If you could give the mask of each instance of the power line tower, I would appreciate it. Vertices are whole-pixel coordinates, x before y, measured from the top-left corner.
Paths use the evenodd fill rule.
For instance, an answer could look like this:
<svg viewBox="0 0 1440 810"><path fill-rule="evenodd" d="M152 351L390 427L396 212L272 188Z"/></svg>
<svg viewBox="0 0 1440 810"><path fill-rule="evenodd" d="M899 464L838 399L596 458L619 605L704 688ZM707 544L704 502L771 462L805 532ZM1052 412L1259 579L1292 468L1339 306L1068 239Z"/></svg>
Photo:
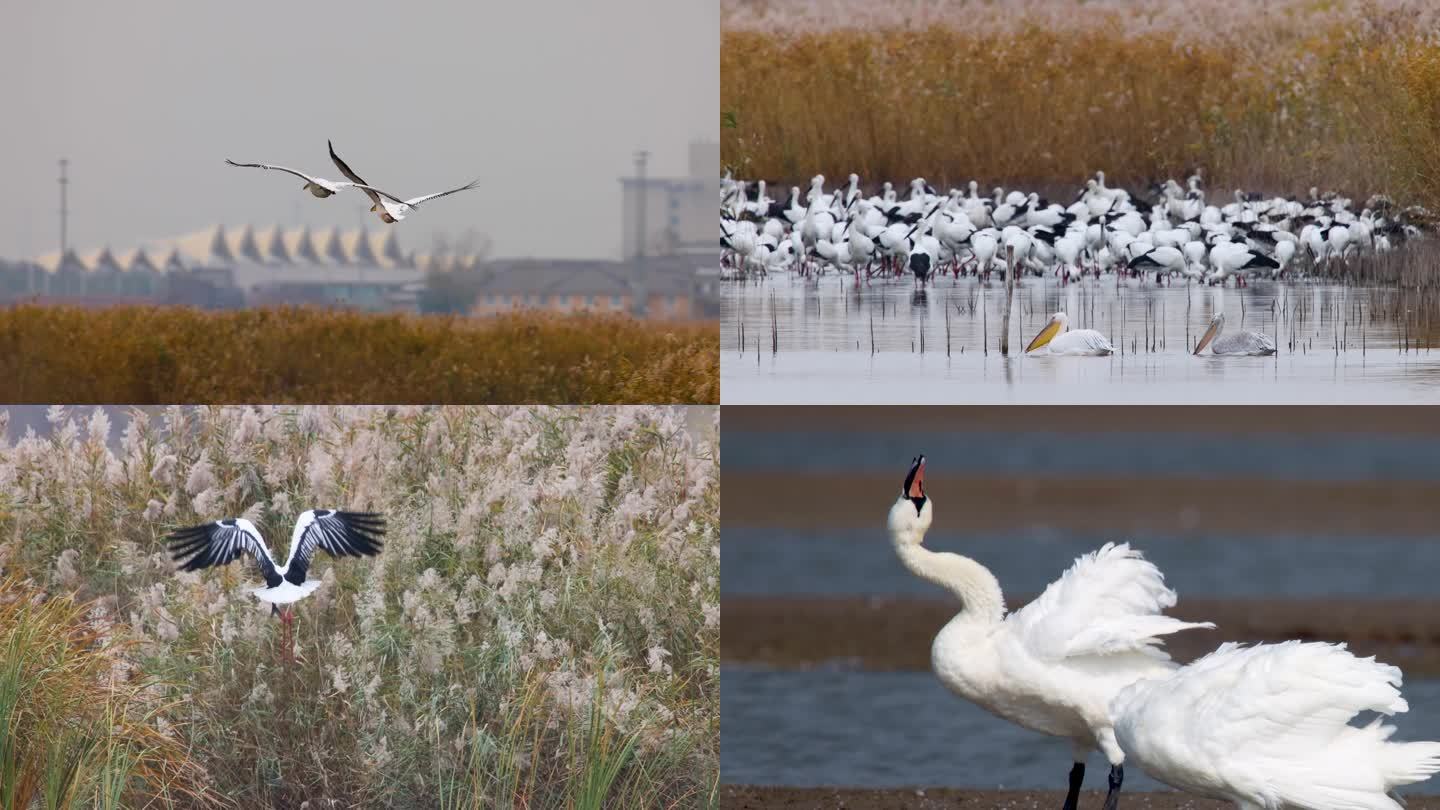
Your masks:
<svg viewBox="0 0 1440 810"><path fill-rule="evenodd" d="M61 253L62 257L68 249L67 220L68 216L67 188L69 183L67 171L69 160L62 158L58 160L60 173L58 181L60 190L60 199L59 220Z"/></svg>
<svg viewBox="0 0 1440 810"><path fill-rule="evenodd" d="M644 317L646 313L648 295L645 277L645 243L647 235L646 222L646 206L648 191L646 184L646 167L650 152L640 149L634 154L637 180L635 266L633 273L633 312L638 317Z"/></svg>

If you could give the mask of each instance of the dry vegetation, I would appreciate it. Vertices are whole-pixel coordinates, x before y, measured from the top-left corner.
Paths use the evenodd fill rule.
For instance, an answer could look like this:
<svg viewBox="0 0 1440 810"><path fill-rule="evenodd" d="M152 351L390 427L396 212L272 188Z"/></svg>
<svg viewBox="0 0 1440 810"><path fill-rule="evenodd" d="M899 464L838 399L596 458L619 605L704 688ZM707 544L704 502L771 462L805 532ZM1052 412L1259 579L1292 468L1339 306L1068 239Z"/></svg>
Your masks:
<svg viewBox="0 0 1440 810"><path fill-rule="evenodd" d="M714 807L718 791L719 695L718 412L671 408L172 407L154 421L139 412L117 443L106 415L52 411L53 434L0 445L0 618L0 783L55 808L195 806L477 808ZM312 504L382 511L390 523L384 551L374 559L317 561L322 588L296 606L296 665L282 663L279 622L249 593L259 582L252 564L178 575L163 546L168 529L233 514L254 519L281 555L294 517ZM0 806L33 806L10 796Z"/></svg>
<svg viewBox="0 0 1440 810"><path fill-rule="evenodd" d="M722 161L741 177L802 184L819 171L836 183L852 170L871 183L925 176L936 185L1065 183L1072 191L1086 175L1103 168L1112 184L1139 184L1204 167L1214 197L1235 187L1301 193L1313 185L1359 196L1385 191L1400 201L1440 207L1440 7L1403 0L1189 3L1182 0L978 2L726 1L722 5Z"/></svg>
<svg viewBox="0 0 1440 810"><path fill-rule="evenodd" d="M654 323L619 317L518 314L483 320L462 317L366 314L331 310L296 308L210 312L186 308L120 307L99 310L27 305L0 309L0 402L134 403L315 402L392 403L718 403L718 329L715 323Z"/></svg>

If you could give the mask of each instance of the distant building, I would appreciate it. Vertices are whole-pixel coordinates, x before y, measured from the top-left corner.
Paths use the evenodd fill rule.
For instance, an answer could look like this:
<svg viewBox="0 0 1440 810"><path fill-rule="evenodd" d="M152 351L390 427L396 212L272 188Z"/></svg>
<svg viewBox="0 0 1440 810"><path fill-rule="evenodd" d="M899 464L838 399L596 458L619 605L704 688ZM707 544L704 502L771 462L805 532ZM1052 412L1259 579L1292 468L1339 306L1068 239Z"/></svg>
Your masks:
<svg viewBox="0 0 1440 810"><path fill-rule="evenodd" d="M685 178L646 177L643 187L637 177L622 177L622 258L630 259L636 256L639 205L643 193L646 229L644 245L646 255L671 255L702 247L718 254L714 232L714 221L719 191L719 143L691 143L689 151L689 176Z"/></svg>
<svg viewBox="0 0 1440 810"><path fill-rule="evenodd" d="M119 252L107 248L83 252L51 253L31 261L0 263L0 300L59 299L72 303L153 302L219 307L274 303L314 303L370 310L414 308L414 286L423 280L424 270L417 267L415 257L402 254L393 230L382 232L241 227L232 229L217 225Z"/></svg>

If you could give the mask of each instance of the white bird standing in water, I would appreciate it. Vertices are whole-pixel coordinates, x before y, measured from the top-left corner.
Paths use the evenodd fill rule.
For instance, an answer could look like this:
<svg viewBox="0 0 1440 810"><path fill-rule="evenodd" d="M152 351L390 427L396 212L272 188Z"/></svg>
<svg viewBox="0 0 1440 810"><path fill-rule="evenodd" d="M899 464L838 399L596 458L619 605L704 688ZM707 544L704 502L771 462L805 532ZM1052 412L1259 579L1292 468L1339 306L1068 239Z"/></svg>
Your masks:
<svg viewBox="0 0 1440 810"><path fill-rule="evenodd" d="M1106 337L1096 330L1086 329L1067 331L1068 323L1068 316L1063 311L1054 313L1045 326L1024 349L1027 354L1043 348L1051 355L1100 356L1113 354L1114 348Z"/></svg>
<svg viewBox="0 0 1440 810"><path fill-rule="evenodd" d="M1221 336L1225 318L1224 313L1218 313L1213 317L1209 326L1196 345L1193 354L1198 356L1207 345L1211 345L1211 351L1213 355L1248 356L1262 356L1275 354L1277 349L1273 340L1264 334L1248 330L1243 330Z"/></svg>
<svg viewBox="0 0 1440 810"><path fill-rule="evenodd" d="M197 526L178 529L169 534L171 553L184 572L227 564L245 555L254 556L266 586L252 591L256 598L272 605L272 612L280 613L284 635L282 646L288 658L290 647L290 625L293 619L291 604L310 595L322 585L319 580L306 578L316 547L334 556L373 556L379 553L385 531L385 518L374 513L327 510L309 510L300 515L294 527L288 556L284 565L277 566L262 536L251 521L244 519L225 519Z"/></svg>
<svg viewBox="0 0 1440 810"><path fill-rule="evenodd" d="M1402 804L1387 793L1397 786L1421 782L1440 770L1440 742L1389 742L1395 729L1377 718L1364 727L1349 724L1361 711L1390 715L1409 710L1399 691L1403 675L1398 668L1355 657L1341 644L1288 642L1245 647L1230 643L1187 666L1162 676L1142 679L1119 691L1111 705L1116 738L1128 758L1153 778L1199 796L1232 802L1242 810L1345 808L1349 810L1400 810Z"/></svg>
<svg viewBox="0 0 1440 810"><path fill-rule="evenodd" d="M1161 637L1186 629L1214 627L1209 623L1188 623L1160 614L1177 601L1158 569L1126 544L1110 544L1080 558L1035 601L1007 616L1001 587L992 573L974 560L953 553L928 551L922 544L932 521L932 504L924 488L925 456L913 460L899 498L889 512L888 525L895 551L909 571L946 589L962 601L962 610L939 632L932 645L932 668L948 689L998 716L1032 730L1071 741L1074 760L1063 810L1076 810L1087 753L1098 748L1111 765L1105 810L1115 809L1123 779L1124 754L1115 737L1109 714L1109 703L1122 688L1140 678L1165 676L1177 667L1161 648Z"/></svg>

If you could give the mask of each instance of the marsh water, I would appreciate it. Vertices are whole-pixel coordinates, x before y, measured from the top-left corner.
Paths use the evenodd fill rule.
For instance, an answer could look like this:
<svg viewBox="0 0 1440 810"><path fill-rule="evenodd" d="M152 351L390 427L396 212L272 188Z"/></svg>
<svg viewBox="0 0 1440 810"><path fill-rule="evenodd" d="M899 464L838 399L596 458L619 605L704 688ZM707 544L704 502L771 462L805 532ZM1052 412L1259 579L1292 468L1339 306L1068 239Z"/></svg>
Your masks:
<svg viewBox="0 0 1440 810"><path fill-rule="evenodd" d="M929 672L863 672L843 670L779 671L726 665L720 675L724 720L721 778L731 784L864 786L869 787L934 786L1064 790L1071 759L1068 743L1019 728L951 694ZM1411 711L1396 718L1397 740L1440 739L1440 681L1407 680L1404 691ZM1087 762L1086 787L1104 790L1107 765L1095 754ZM1131 791L1167 789L1133 768L1127 768L1124 789ZM1440 786L1433 780L1398 792L1440 793Z"/></svg>
<svg viewBox="0 0 1440 810"><path fill-rule="evenodd" d="M853 276L831 274L817 280L781 272L765 278L722 284L722 399L726 404L1067 402L1072 403L1440 403L1440 354L1429 346L1435 341L1393 316L1410 305L1397 289L1309 281L1255 282L1243 289L1110 278L1062 285L1052 279L1026 278L1018 280L1008 359L998 351L1005 294L1003 281L943 277L921 289L909 278L856 281ZM1111 357L1019 356L1019 352L1057 310L1067 312L1070 329L1096 328L1118 349ZM1280 350L1272 357L1192 356L1191 351L1215 313L1226 314L1225 331L1248 329L1271 335Z"/></svg>

